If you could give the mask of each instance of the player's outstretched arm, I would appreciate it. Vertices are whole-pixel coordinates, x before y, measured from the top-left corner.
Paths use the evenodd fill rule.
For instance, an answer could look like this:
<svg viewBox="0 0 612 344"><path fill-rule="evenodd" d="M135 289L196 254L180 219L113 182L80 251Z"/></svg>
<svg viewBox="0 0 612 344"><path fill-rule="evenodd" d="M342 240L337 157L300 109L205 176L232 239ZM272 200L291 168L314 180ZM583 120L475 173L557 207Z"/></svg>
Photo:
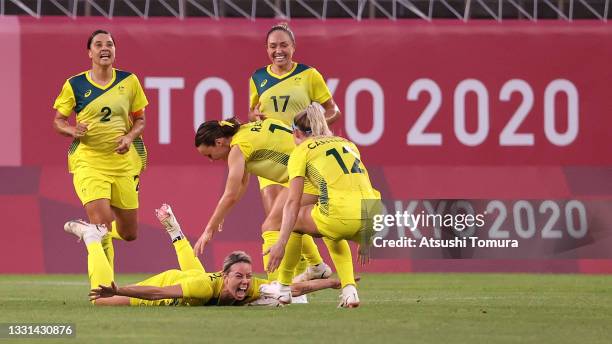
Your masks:
<svg viewBox="0 0 612 344"><path fill-rule="evenodd" d="M215 232L219 230L227 214L238 201L243 194L242 189L243 181L246 173L244 156L237 145L231 148L228 158L228 175L224 192L217 205L213 214L199 239L194 246L195 255L202 255L206 244L211 240Z"/></svg>
<svg viewBox="0 0 612 344"><path fill-rule="evenodd" d="M297 282L292 284L291 287L292 296L295 297L303 295L309 293L329 288L338 289L342 286L338 279L330 278L328 279L318 279L302 282Z"/></svg>
<svg viewBox="0 0 612 344"><path fill-rule="evenodd" d="M290 182L289 191L286 202L283 209L283 215L280 233L278 241L268 250L264 254L270 254L269 261L266 271L271 272L275 271L280 264L284 256L285 251L285 247L296 223L299 212L300 209L304 186L304 177L295 177Z"/></svg>
<svg viewBox="0 0 612 344"><path fill-rule="evenodd" d="M154 300L178 298L183 298L183 292L180 285L176 285L164 287L146 286L135 285L123 287L118 287L113 281L110 286L105 286L101 285L97 288L91 289L89 296L91 301L92 301L102 298L106 298L116 296L123 296L148 300Z"/></svg>

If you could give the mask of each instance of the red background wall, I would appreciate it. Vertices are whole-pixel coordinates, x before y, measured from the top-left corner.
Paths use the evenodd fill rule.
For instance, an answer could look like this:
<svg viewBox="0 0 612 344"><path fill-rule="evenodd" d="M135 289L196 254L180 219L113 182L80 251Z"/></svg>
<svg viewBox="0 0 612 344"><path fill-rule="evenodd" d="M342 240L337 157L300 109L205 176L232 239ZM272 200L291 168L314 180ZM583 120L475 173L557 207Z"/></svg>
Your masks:
<svg viewBox="0 0 612 344"><path fill-rule="evenodd" d="M438 249L424 257L408 250L383 256L368 267L368 271L513 271L612 272L608 213L612 173L607 130L612 103L608 86L612 73L608 66L612 53L612 26L596 22L567 23L473 22L468 24L374 21L367 22L299 20L291 23L298 39L295 60L314 66L325 76L345 117L331 129L357 142L375 185L381 190L392 213L395 202L419 199L472 199L531 200L536 208L541 200L582 200L587 206L590 233L580 241L567 237L549 242L536 235L528 242L544 242L565 248L539 254L539 244L522 244L526 256L511 253L468 259L442 259L471 257ZM0 256L0 273L85 272L84 248L61 230L67 219L85 217L65 167L69 140L52 131L53 103L65 79L90 67L85 46L89 33L100 27L111 31L117 43L117 67L137 74L144 87L153 77L183 78L184 88L171 90L170 127L160 125L160 92L154 88L144 88L149 100L145 138L149 154L149 167L142 177L139 239L134 243L118 243L117 272L156 271L175 266L172 248L156 222L152 210L163 202L172 204L186 232L194 241L206 223L224 186L225 166L202 159L193 147L195 104L204 104L206 119L220 119L222 113L232 113L245 120L248 103L248 78L254 70L268 63L264 46L265 34L274 21L214 20L136 19L37 19L8 17L0 20L0 43L9 48L3 55L2 102L13 106L2 113L3 120L0 177L0 205L9 219ZM261 270L259 228L263 215L255 180L246 196L227 219L224 230L207 250L204 265L219 266L223 256L232 249L245 249L255 257L256 268ZM533 144L516 146L499 141L504 130L522 103L528 111L515 133L533 135ZM440 145L415 145L416 122L425 120L424 110L439 99L439 106L422 132L442 135ZM198 83L218 77L230 86L232 98L215 91L196 97ZM562 145L544 129L551 119L558 136L573 130L577 133ZM564 87L546 106L547 91L560 82ZM515 78L522 88L508 97L501 96L503 88L510 89ZM481 94L459 92L466 85L473 85ZM470 134L482 130L484 135L470 144ZM170 143L161 143L160 130L169 133ZM456 119L465 118L465 135ZM477 118L479 100L483 104L480 123ZM222 108L223 98L228 100L231 108ZM567 256L578 247L583 253ZM568 110L575 99L575 111ZM567 119L577 115L575 124Z"/></svg>

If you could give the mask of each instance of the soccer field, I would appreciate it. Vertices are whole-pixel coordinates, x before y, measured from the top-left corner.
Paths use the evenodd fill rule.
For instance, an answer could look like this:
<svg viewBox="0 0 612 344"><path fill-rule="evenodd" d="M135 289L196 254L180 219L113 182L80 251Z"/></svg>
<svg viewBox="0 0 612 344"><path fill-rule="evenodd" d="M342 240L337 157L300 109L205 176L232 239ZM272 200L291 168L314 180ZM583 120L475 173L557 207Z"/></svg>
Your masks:
<svg viewBox="0 0 612 344"><path fill-rule="evenodd" d="M259 342L315 342L327 343L350 342L473 343L609 343L612 339L612 276L495 274L366 274L360 284L361 307L353 310L336 309L338 290L326 290L310 295L310 304L277 308L255 307L113 307L93 307L87 301L88 284L84 275L3 275L0 281L0 323L70 322L76 324L77 339L29 339L38 342L97 342L102 343L137 342L150 343L193 342L210 343L236 341ZM146 276L141 275L119 275L117 279L120 284L137 282Z"/></svg>

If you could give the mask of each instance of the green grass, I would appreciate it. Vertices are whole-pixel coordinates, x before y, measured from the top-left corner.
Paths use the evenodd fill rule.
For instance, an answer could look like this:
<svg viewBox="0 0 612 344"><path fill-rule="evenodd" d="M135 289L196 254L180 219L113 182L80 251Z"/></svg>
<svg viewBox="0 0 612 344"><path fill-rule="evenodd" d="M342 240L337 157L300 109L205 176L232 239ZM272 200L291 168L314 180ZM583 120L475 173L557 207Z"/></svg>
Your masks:
<svg viewBox="0 0 612 344"><path fill-rule="evenodd" d="M280 308L246 307L94 307L87 302L88 284L84 275L0 275L0 323L31 322L71 322L77 325L77 338L57 340L45 339L29 339L38 342L81 342L116 343L120 342L165 343L192 342L206 343L245 342L291 343L295 342L346 343L528 343L609 343L612 339L612 276L494 274L369 274L363 276L359 288L362 307L352 310L336 309L338 290L321 291L310 296L310 304ZM117 282L124 284L142 280L143 275L120 275Z"/></svg>

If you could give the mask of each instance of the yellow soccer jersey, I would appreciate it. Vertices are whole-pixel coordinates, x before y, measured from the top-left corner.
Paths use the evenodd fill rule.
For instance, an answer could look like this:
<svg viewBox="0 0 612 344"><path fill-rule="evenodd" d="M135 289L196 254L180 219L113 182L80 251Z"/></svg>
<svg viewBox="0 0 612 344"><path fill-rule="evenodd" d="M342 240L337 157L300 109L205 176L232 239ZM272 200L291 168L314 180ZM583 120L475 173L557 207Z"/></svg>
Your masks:
<svg viewBox="0 0 612 344"><path fill-rule="evenodd" d="M360 154L356 146L351 142L342 137L327 137L309 138L296 147L290 157L288 165L289 180L300 176L305 178L318 188L319 192L318 206L322 215L338 219L360 219L369 218L362 210L362 201L380 199L380 195L372 186L366 169L361 161Z"/></svg>
<svg viewBox="0 0 612 344"><path fill-rule="evenodd" d="M278 183L284 183L288 181L287 165L290 155L295 146L291 129L285 125L282 121L275 119L265 119L267 120L253 122L241 125L237 133L233 136L230 146L238 145L245 158L246 166L246 170L254 175L268 179Z"/></svg>
<svg viewBox="0 0 612 344"><path fill-rule="evenodd" d="M137 284L137 285L162 287L180 284L183 294L183 298L156 300L144 300L132 298L131 305L154 306L210 306L219 305L219 298L224 286L223 283L223 277L221 272L211 273L205 273L199 270L169 270ZM246 293L245 299L232 305L244 305L253 301L260 297L259 288L262 284L269 283L266 279L252 278L250 286Z"/></svg>
<svg viewBox="0 0 612 344"><path fill-rule="evenodd" d="M135 139L128 153L123 155L115 153L118 138L128 133L131 128L130 114L144 109L148 102L141 86L136 76L128 72L113 69L113 78L107 86L100 86L91 80L88 72L84 72L68 79L64 84L61 92L52 107L68 118L74 110L77 117L77 122L88 123L88 130L85 136L73 142L69 149L69 171L73 172L80 168L94 168L102 173L109 175L138 175L146 165L146 150L141 138Z"/></svg>
<svg viewBox="0 0 612 344"><path fill-rule="evenodd" d="M296 63L290 72L280 76L275 74L271 71L270 65L254 72L250 80L250 107L253 108L258 102L261 103L260 111L270 118L278 119L289 125L293 124L293 119L296 114L304 109L313 102L323 103L331 98L331 94L322 76L315 68L302 64Z"/></svg>

